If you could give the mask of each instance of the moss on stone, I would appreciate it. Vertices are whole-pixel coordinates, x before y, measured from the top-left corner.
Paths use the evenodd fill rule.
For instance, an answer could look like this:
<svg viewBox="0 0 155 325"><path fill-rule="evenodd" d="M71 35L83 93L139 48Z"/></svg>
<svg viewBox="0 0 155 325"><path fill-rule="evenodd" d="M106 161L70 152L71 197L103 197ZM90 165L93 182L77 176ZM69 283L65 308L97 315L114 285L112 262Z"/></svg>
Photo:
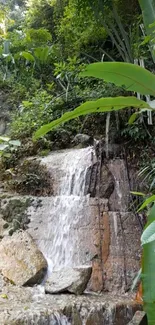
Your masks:
<svg viewBox="0 0 155 325"><path fill-rule="evenodd" d="M23 230L27 229L27 225L30 221L29 216L27 212L27 208L29 207L32 202L32 198L26 197L28 198L14 198L8 199L10 198L3 198L5 199L0 198L0 213L2 217L6 222L3 227L5 228L3 229L9 228L8 231L9 235L12 235L15 231L19 229L23 229Z"/></svg>

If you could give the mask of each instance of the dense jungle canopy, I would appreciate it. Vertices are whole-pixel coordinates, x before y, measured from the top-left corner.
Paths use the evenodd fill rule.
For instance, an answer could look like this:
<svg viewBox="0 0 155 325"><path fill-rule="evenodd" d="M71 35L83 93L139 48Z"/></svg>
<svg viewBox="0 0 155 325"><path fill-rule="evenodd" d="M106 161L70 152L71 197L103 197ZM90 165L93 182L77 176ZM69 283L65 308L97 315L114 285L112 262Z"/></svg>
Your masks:
<svg viewBox="0 0 155 325"><path fill-rule="evenodd" d="M88 63L110 61L116 61L133 63L142 65L154 72L154 55L152 49L154 42L154 24L148 30L144 28L150 23L154 22L153 11L147 23L143 14L143 1L131 0L124 1L120 0L27 0L0 0L0 92L1 96L0 103L1 108L0 117L0 129L1 135L8 135L14 141L13 145L18 145L20 140L22 144L21 155L29 155L47 151L52 149L65 148L71 145L73 137L78 133L85 133L98 138L105 138L107 122L107 113L86 116L62 125L33 144L31 135L41 126L61 116L65 111L70 111L87 100L94 100L101 97L113 97L122 95L126 96L133 94L126 89L118 87L111 83L106 83L102 80L93 78L80 78L80 73ZM122 112L112 112L109 126L109 142L125 143L130 150L136 141L136 153L143 146L148 147L148 139L150 144L148 151L152 151L154 133L153 129L154 115L149 116L145 113L137 119L133 125L128 124L129 116L136 110L132 108ZM9 151L8 144L2 144L1 150ZM143 156L146 158L147 149ZM11 148L12 151L18 148Z"/></svg>

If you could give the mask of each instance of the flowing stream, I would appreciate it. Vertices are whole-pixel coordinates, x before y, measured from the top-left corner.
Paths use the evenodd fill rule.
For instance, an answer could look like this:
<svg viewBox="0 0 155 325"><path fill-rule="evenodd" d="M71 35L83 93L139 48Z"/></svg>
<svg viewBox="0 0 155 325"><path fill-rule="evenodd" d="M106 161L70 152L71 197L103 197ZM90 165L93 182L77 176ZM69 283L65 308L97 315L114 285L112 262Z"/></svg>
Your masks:
<svg viewBox="0 0 155 325"><path fill-rule="evenodd" d="M54 270L60 269L63 267L72 267L79 266L87 262L82 259L80 253L78 233L76 226L85 216L85 209L89 208L88 206L89 195L84 195L85 189L87 169L91 166L92 162L95 157L94 149L91 147L79 149L58 152L53 154L43 159L43 163L50 169L50 164L52 164L52 171L55 166L55 177L58 178L57 181L58 186L55 192L55 196L52 197L50 206L48 207L49 211L48 222L46 229L44 227L44 233L46 231L45 240L39 240L39 247L48 261L49 269L49 275ZM57 175L57 166L59 171L59 175Z"/></svg>

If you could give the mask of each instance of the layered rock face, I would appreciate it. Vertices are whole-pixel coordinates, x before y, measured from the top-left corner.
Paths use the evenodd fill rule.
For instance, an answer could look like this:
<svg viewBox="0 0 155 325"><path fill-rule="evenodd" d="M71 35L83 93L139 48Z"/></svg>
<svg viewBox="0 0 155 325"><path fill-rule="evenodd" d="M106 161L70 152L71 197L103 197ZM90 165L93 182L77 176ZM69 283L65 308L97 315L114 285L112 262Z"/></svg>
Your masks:
<svg viewBox="0 0 155 325"><path fill-rule="evenodd" d="M14 294L16 302L21 299L12 287L7 290L2 288L2 293L9 298L0 297L0 324L44 324L100 325L104 324L115 325L127 325L132 318L134 313L139 307L135 304L131 305L129 301L131 297L127 293L140 266L140 258L141 254L140 243L141 228L137 216L130 212L129 181L124 160L119 158L106 161L102 151L98 154L92 147L87 148L54 152L41 160L41 164L46 167L53 181L52 188L53 195L41 197L27 196L5 197L1 198L0 236L4 237L0 243L0 269L5 277L17 285L30 285L40 282L47 267L48 262L47 282L45 288L48 293L66 291L81 294L86 288L87 296L74 298L68 294L57 298L46 294L33 291L25 291L25 295L30 292L30 305L25 299L11 311L9 305ZM28 203L18 212L19 228L28 230L18 233L14 233L12 237L8 237L16 219L13 202L20 202L21 200ZM87 270L86 276L79 285L80 278L76 271L82 266ZM7 218L7 228L6 224L6 212L11 205L13 218ZM59 291L53 287L55 283L59 284ZM9 316L4 313L5 309L9 312ZM119 298L122 293L124 302ZM95 291L95 296L88 296ZM17 272L13 272L12 265ZM112 300L115 294L117 299ZM35 303L32 302L35 295ZM61 283L62 277L65 282Z"/></svg>
<svg viewBox="0 0 155 325"><path fill-rule="evenodd" d="M63 267L76 267L79 265L92 265L92 276L89 285L89 290L96 291L118 291L123 292L128 291L136 274L139 269L141 252L140 244L141 228L137 217L131 212L129 212L130 202L129 192L130 194L129 183L125 163L122 159L116 159L99 162L94 155L90 165L88 165L84 190L84 194L79 196L71 195L58 196L60 187L60 180L62 181L64 170L62 169L61 152L53 160L52 156L43 159L42 163L48 164L54 179L55 196L51 198L42 198L39 207L35 198L33 205L28 210L31 221L28 226L30 234L36 241L46 257L52 264L52 268L57 269ZM64 231L68 215L69 215L67 232ZM63 247L59 251L61 239L63 243ZM59 238L59 231L61 234Z"/></svg>
<svg viewBox="0 0 155 325"><path fill-rule="evenodd" d="M122 297L111 295L87 295L77 296L70 294L52 295L40 293L38 288L21 288L12 286L11 288L6 288L2 293L8 298L3 298L0 293L0 324L3 325L57 325L127 325L132 318L136 310L141 307L136 305L134 302L130 302L129 297L121 295Z"/></svg>

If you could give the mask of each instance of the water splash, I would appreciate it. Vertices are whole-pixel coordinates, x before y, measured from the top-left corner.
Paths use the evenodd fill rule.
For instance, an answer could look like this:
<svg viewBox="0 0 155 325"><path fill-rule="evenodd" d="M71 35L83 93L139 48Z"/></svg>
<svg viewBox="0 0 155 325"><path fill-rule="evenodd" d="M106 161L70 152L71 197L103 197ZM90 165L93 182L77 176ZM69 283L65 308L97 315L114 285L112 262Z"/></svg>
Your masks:
<svg viewBox="0 0 155 325"><path fill-rule="evenodd" d="M50 320L50 324L57 325L71 325L71 323L70 323L65 315L58 313L60 312L55 312L53 316L53 318L54 319Z"/></svg>

